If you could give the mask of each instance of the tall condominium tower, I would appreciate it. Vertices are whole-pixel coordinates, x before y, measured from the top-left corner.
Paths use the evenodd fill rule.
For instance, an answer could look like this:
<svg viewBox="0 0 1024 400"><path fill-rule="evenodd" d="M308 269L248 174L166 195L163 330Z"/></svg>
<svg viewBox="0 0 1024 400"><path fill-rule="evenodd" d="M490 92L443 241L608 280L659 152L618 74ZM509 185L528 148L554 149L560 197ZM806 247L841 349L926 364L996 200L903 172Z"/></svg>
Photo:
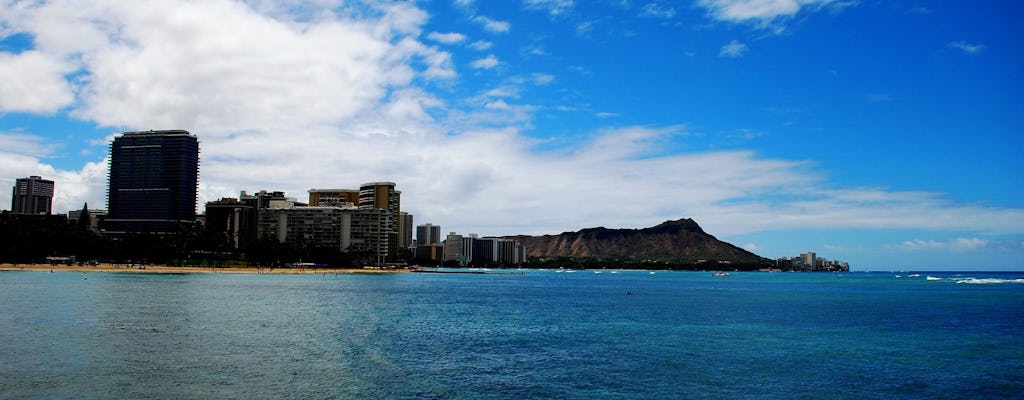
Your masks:
<svg viewBox="0 0 1024 400"><path fill-rule="evenodd" d="M385 244L387 254L378 254L387 262L397 262L399 253L399 232L400 200L401 191L395 190L396 183L391 182L373 182L360 185L358 206L362 209L377 209L385 211L385 224L382 234L386 237Z"/></svg>
<svg viewBox="0 0 1024 400"><path fill-rule="evenodd" d="M417 246L437 244L441 244L441 227L427 222L426 224L418 225L416 230L417 234L416 241L417 239Z"/></svg>
<svg viewBox="0 0 1024 400"><path fill-rule="evenodd" d="M108 214L103 227L108 233L140 232L165 233L174 232L179 224L194 224L196 217L197 194L199 159L199 142L197 137L184 130L167 130L161 131L127 132L115 138L110 149L110 159L108 205Z"/></svg>
<svg viewBox="0 0 1024 400"><path fill-rule="evenodd" d="M30 177L17 179L12 193L12 213L17 214L50 215L52 210L52 199L54 191L54 182L49 180L44 179L39 176L30 176Z"/></svg>
<svg viewBox="0 0 1024 400"><path fill-rule="evenodd" d="M413 226L414 216L405 212L400 212L399 219L399 248L407 249L412 246L413 236Z"/></svg>

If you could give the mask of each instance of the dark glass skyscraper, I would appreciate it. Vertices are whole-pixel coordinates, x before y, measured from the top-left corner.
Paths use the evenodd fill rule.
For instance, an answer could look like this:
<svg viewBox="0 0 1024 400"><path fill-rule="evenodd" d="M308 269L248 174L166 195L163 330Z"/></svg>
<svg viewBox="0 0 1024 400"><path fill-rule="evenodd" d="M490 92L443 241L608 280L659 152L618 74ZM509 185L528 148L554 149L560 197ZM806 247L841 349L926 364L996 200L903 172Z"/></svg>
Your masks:
<svg viewBox="0 0 1024 400"><path fill-rule="evenodd" d="M199 157L199 145L197 137L184 130L127 132L115 138L110 149L109 189L108 196L108 214L104 221L104 229L109 233L138 232L167 233L176 231L181 224L195 224L196 216Z"/></svg>

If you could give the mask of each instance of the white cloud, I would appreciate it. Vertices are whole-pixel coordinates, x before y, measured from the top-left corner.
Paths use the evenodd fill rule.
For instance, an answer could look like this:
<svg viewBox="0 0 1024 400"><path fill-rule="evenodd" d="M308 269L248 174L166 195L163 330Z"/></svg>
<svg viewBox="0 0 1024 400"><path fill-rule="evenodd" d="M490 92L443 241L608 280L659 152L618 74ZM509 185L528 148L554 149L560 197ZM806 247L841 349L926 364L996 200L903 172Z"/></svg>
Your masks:
<svg viewBox="0 0 1024 400"><path fill-rule="evenodd" d="M911 252L934 251L969 252L983 251L1001 248L1005 248L1004 244L993 242L989 240L975 237L965 238L962 237L943 241L917 239L905 241L896 245L885 245L888 249Z"/></svg>
<svg viewBox="0 0 1024 400"><path fill-rule="evenodd" d="M971 44L965 41L961 41L949 42L948 47L959 50L965 53L970 54L976 54L984 50L986 46L978 44Z"/></svg>
<svg viewBox="0 0 1024 400"><path fill-rule="evenodd" d="M682 153L665 150L688 134L684 126L629 126L593 131L569 148L537 150L545 139L525 134L537 109L519 96L523 86L547 80L542 76L521 76L467 99L440 98L424 80L455 77L450 54L419 42L427 15L405 3L357 13L323 13L312 19L280 16L288 7L267 13L232 1L138 3L92 1L82 8L61 3L34 4L0 17L0 24L13 31L34 34L38 55L54 63L71 63L79 78L61 78L81 95L72 104L60 105L85 121L125 129L189 129L201 138L200 202L262 189L282 190L297 198L316 187L353 187L369 181L395 181L403 192L402 206L421 222L435 222L450 230L486 234L553 233L593 226L641 227L683 217L695 217L707 231L722 235L827 226L833 228L958 230L989 234L1024 234L1024 210L958 203L935 193L903 192L871 188L834 188L810 162L768 158L749 151ZM28 134L0 135L0 179L40 175L57 181L55 209L103 206L107 163L102 160L65 171L47 163L48 145ZM0 205L10 203L10 190L0 190ZM977 242L964 241L959 248L978 246Z"/></svg>
<svg viewBox="0 0 1024 400"><path fill-rule="evenodd" d="M676 15L676 10L673 8L668 6L664 6L657 3L648 3L640 9L640 16L643 17L670 19Z"/></svg>
<svg viewBox="0 0 1024 400"><path fill-rule="evenodd" d="M502 99L498 99L498 100L485 104L485 109L496 110L506 110L511 107Z"/></svg>
<svg viewBox="0 0 1024 400"><path fill-rule="evenodd" d="M64 86L75 85L80 100L72 108L72 115L104 125L143 129L171 126L213 132L278 129L305 124L332 123L360 114L383 99L389 87L407 85L418 75L428 78L453 78L450 55L414 40L427 16L423 11L401 3L380 9L376 19L358 20L336 17L300 23L275 19L234 2L166 2L153 4L130 2L112 2L79 10L59 2L39 5L26 11L23 19L5 21L14 29L28 31L38 38L38 55L46 61L32 64L49 65L72 57L86 73L81 80L63 81ZM29 98L54 86L51 79L38 78L43 89L19 86L3 91L4 97ZM93 32L79 45L69 33ZM420 60L429 67L420 71L410 67L409 60ZM47 107L57 107L68 103L66 96L60 97ZM27 82L36 77L32 72L21 72Z"/></svg>
<svg viewBox="0 0 1024 400"><path fill-rule="evenodd" d="M594 21L585 21L576 25L575 30L577 36L585 36L594 29L596 22Z"/></svg>
<svg viewBox="0 0 1024 400"><path fill-rule="evenodd" d="M732 40L731 42L725 45L720 49L719 53L719 57L736 58L742 57L745 52L748 51L748 47L744 44L736 40Z"/></svg>
<svg viewBox="0 0 1024 400"><path fill-rule="evenodd" d="M772 27L773 21L789 18L794 16L803 10L814 11L825 9L837 12L858 4L859 3L855 1L817 0L701 0L697 3L708 10L709 16L717 20L735 23L754 22L764 28ZM774 26L776 31L783 31L782 27Z"/></svg>
<svg viewBox="0 0 1024 400"><path fill-rule="evenodd" d="M454 44L462 42L466 39L465 35L455 32L442 33L436 32L431 32L427 37L431 40L446 44Z"/></svg>
<svg viewBox="0 0 1024 400"><path fill-rule="evenodd" d="M527 9L540 10L544 10L548 12L553 16L562 14L573 7L574 3L574 0L524 0L524 4Z"/></svg>
<svg viewBox="0 0 1024 400"><path fill-rule="evenodd" d="M490 69L495 67L500 64L500 62L497 57L492 54L484 58L478 59L472 62L472 67L478 69Z"/></svg>
<svg viewBox="0 0 1024 400"><path fill-rule="evenodd" d="M0 78L0 104L0 112L23 112L43 114L52 114L73 103L74 97L72 86L63 77L76 69L60 57L51 57L38 51L28 51L17 54L0 52Z"/></svg>
<svg viewBox="0 0 1024 400"><path fill-rule="evenodd" d="M478 16L473 19L477 22L481 24L484 28L486 30L493 33L508 33L511 29L511 24L505 21L495 20L485 16Z"/></svg>
<svg viewBox="0 0 1024 400"><path fill-rule="evenodd" d="M533 73L532 76L532 81L537 85L546 85L551 84L555 80L555 76L550 74L542 73Z"/></svg>
<svg viewBox="0 0 1024 400"><path fill-rule="evenodd" d="M479 40L470 44L469 46L475 50L480 51L484 51L489 49L493 47L493 43L488 41L483 40Z"/></svg>
<svg viewBox="0 0 1024 400"><path fill-rule="evenodd" d="M27 156L37 158L48 157L52 155L57 146L52 144L46 144L44 138L36 135L21 133L4 133L0 132L0 143L2 143L2 147L0 147L0 152Z"/></svg>

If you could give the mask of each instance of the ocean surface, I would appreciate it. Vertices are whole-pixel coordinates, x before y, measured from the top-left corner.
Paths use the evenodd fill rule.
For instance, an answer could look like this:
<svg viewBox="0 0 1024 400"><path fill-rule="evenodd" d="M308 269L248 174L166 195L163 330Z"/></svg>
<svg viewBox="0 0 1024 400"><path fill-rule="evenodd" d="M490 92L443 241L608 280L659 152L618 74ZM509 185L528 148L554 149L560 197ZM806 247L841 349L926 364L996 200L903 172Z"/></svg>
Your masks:
<svg viewBox="0 0 1024 400"><path fill-rule="evenodd" d="M737 273L717 278L706 272L590 271L573 272L496 270L483 274L276 275L0 272L0 398L265 399L625 399L708 398L857 399L1024 398L1024 273Z"/></svg>

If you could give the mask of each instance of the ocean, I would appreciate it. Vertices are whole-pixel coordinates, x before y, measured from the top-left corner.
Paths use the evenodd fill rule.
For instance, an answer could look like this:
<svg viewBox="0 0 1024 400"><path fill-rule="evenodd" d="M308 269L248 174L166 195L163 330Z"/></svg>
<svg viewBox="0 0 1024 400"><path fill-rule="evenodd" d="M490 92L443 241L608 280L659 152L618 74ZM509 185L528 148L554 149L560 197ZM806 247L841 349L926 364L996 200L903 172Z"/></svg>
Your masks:
<svg viewBox="0 0 1024 400"><path fill-rule="evenodd" d="M169 399L631 399L702 398L857 399L1024 398L1024 273L743 273L717 278L708 272L580 271L575 272L494 270L484 274L345 274L333 275L176 274L0 272L0 398L9 399Z"/></svg>

